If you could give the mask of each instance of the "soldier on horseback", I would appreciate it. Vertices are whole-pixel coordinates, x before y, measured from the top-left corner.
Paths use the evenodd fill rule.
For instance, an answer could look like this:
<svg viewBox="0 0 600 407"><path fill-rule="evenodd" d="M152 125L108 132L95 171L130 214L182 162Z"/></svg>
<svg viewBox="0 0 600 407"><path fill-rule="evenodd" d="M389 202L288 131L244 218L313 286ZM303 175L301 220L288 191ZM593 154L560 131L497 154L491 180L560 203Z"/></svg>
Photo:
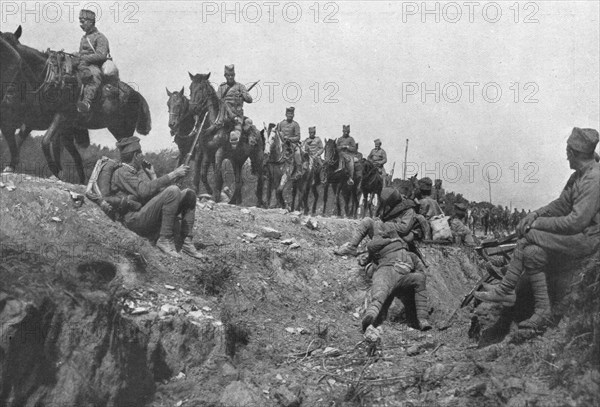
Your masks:
<svg viewBox="0 0 600 407"><path fill-rule="evenodd" d="M84 87L82 100L77 103L77 110L81 113L89 113L92 102L96 95L97 90L100 86L102 81L102 72L101 67L108 58L110 52L108 40L103 34L99 32L95 25L95 14L92 10L80 10L79 18L80 26L85 33L80 42L79 52L73 54L80 58L78 68L80 77Z"/></svg>
<svg viewBox="0 0 600 407"><path fill-rule="evenodd" d="M368 155L367 160L371 161L379 171L380 174L385 177L386 173L384 166L387 162L387 155L384 149L381 148L382 143L380 139L374 140L375 148L371 150L370 154Z"/></svg>
<svg viewBox="0 0 600 407"><path fill-rule="evenodd" d="M219 114L215 124L218 126L229 123L233 123L233 129L230 134L230 142L237 145L242 133L242 129L246 130L252 123L250 120L244 117L243 106L244 102L248 103L252 103L253 99L244 85L235 81L235 73L234 64L224 66L224 75L227 80L218 87L217 95L221 103Z"/></svg>
<svg viewBox="0 0 600 407"><path fill-rule="evenodd" d="M302 146L302 151L307 154L309 158L308 165L308 169L311 170L316 167L316 168L320 168L322 164L321 156L324 151L322 140L318 137L316 137L316 129L314 126L308 128L309 134L309 138L305 139Z"/></svg>
<svg viewBox="0 0 600 407"><path fill-rule="evenodd" d="M342 172L345 166L349 172L348 185L354 185L354 158L357 151L357 146L355 140L350 135L350 125L343 125L343 135L336 140L336 146L340 155L339 166L336 172Z"/></svg>
<svg viewBox="0 0 600 407"><path fill-rule="evenodd" d="M300 144L300 127L298 123L293 120L295 111L295 107L288 107L286 110L286 120L281 121L275 129L281 133L283 138L289 142L289 145L292 150L294 161L294 175L291 179L299 179L302 175L302 160L299 146Z"/></svg>

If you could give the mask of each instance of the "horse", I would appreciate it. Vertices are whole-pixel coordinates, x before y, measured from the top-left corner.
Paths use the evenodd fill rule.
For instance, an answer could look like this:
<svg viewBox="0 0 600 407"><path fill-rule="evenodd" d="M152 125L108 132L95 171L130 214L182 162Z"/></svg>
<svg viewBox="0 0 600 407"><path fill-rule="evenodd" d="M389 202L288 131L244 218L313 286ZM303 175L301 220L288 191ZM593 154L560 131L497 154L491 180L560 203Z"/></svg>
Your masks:
<svg viewBox="0 0 600 407"><path fill-rule="evenodd" d="M343 197L344 201L344 210L347 217L352 217L356 218L358 207L358 194L357 192L362 180L362 165L354 163L355 167L353 185L348 185L348 181L350 177L348 171L336 171L339 165L339 161L341 158L337 149L336 139L325 139L323 172L325 170L326 180L324 184L323 201L323 217L326 213L326 210L329 186L331 185L336 197L336 215L341 217L340 193ZM349 207L352 202L352 208Z"/></svg>
<svg viewBox="0 0 600 407"><path fill-rule="evenodd" d="M277 203L280 208L287 208L283 194L285 187L290 180L294 167L294 160L292 146L289 145L289 141L285 140L281 132L274 128L275 124L271 123L268 128L264 128L262 132L266 140L264 150L264 165L266 169L267 183L267 190L266 205L270 207L273 188L276 189L276 199ZM292 197L292 205L291 210L294 211L295 196L298 189L294 187Z"/></svg>
<svg viewBox="0 0 600 407"><path fill-rule="evenodd" d="M319 195L318 188L321 184L321 177L323 168L321 163L314 162L310 166L310 158L307 157L307 162L309 163L309 167L297 181L293 182L292 203L293 207L296 193L296 189L301 190L301 198L299 208L303 209L305 215L307 215L309 211L308 198L311 191L313 195L313 203L311 212L313 216L316 214L317 206ZM306 157L309 154L305 153L302 157Z"/></svg>
<svg viewBox="0 0 600 407"><path fill-rule="evenodd" d="M222 162L227 158L231 163L234 171L235 189L229 204L242 204L242 188L243 184L242 171L245 163L250 157L252 174L257 177L257 187L256 192L257 206L263 207L263 151L264 139L254 125L248 126L242 133L239 142L231 143L229 139L229 133L232 127L227 121L222 125L217 123L222 102L218 98L216 92L208 80L211 73L194 75L188 73L192 82L190 86L190 108L197 120L207 114L207 121L205 130L199 146L199 151L202 155L200 177L208 193L213 195L215 202L220 202L223 185ZM214 163L215 189L210 188L207 178L208 168L211 163Z"/></svg>
<svg viewBox="0 0 600 407"><path fill-rule="evenodd" d="M2 83L15 83L21 86L17 93L3 90L3 96L1 130L7 140L11 154L11 160L8 169L14 171L19 160L19 150L15 140L15 130L24 125L30 130L46 130L42 143L43 151L50 170L58 178L61 170L59 140L73 156L81 182L85 182L83 163L75 145L75 140L85 140L89 143L89 129L98 129L107 128L117 140L132 136L136 130L140 135L147 135L151 128L151 118L148 104L142 95L121 81L105 82L98 91L99 100L92 105L91 113L83 118L76 112L76 103L79 96L81 87L77 81L70 81L64 76L53 77L50 59L55 53L39 51L20 43L19 39L22 33L22 29L20 25L14 33L0 33L4 44L8 42L20 59L10 58L8 67L3 66L1 73L14 71L19 63L18 76L10 78L1 78ZM59 53L55 60L63 55Z"/></svg>
<svg viewBox="0 0 600 407"><path fill-rule="evenodd" d="M373 201L374 197L377 197L377 202L379 202L381 192L383 188L384 179L378 168L369 160L364 159L362 160L363 170L363 174L361 186L361 190L363 198L363 210L362 217L366 216L367 208L369 211L369 216L373 217Z"/></svg>

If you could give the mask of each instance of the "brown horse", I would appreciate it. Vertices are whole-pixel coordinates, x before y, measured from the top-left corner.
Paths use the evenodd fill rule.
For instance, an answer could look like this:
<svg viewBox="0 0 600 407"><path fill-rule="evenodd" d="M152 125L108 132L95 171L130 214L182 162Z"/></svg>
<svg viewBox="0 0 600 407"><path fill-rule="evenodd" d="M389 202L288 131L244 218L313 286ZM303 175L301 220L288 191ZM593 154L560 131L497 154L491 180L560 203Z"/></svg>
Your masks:
<svg viewBox="0 0 600 407"><path fill-rule="evenodd" d="M202 155L201 162L201 179L208 193L213 195L214 202L219 202L223 185L222 163L226 158L230 161L234 170L235 190L229 202L231 204L242 204L242 188L243 184L242 171L245 163L250 157L252 173L257 177L257 187L256 192L257 206L264 206L262 197L263 193L263 151L264 139L254 125L244 130L238 143L229 143L229 133L233 126L228 123L221 125L216 123L220 108L220 101L217 96L216 92L208 80L211 74L190 75L192 82L190 86L190 108L196 119L203 116L207 112L206 126L199 144L199 151ZM210 163L214 163L215 187L214 191L208 183L207 174Z"/></svg>
<svg viewBox="0 0 600 407"><path fill-rule="evenodd" d="M363 174L361 186L361 190L363 198L363 208L362 217L364 218L368 209L369 212L369 216L373 217L373 200L376 196L378 203L379 201L381 192L383 187L384 179L378 168L369 160L364 159L362 160L363 168Z"/></svg>
<svg viewBox="0 0 600 407"><path fill-rule="evenodd" d="M265 139L264 164L266 168L267 184L267 192L266 205L270 207L273 189L276 189L276 197L277 203L280 208L286 208L286 205L283 193L285 188L290 180L294 167L293 154L290 146L286 144L290 142L285 140L280 132L274 128L275 124L271 123L268 128L262 130ZM292 200L295 200L295 192ZM295 209L291 206L291 210Z"/></svg>
<svg viewBox="0 0 600 407"><path fill-rule="evenodd" d="M46 130L42 145L49 168L56 177L60 176L60 146L57 137L72 155L77 167L81 182L85 182L82 160L74 144L76 140L89 140L88 129L98 129L107 128L117 140L132 136L136 130L143 135L148 134L151 128L151 119L148 105L143 96L123 82L104 83L99 93L98 100L94 101L91 112L86 118L76 112L76 103L80 94L81 85L71 77L60 77L56 80L51 80L49 58L54 54L41 52L24 45L19 42L22 31L20 26L14 33L0 33L3 49L8 43L16 53L18 59L4 51L10 58L6 66L3 58L1 74L8 76L0 78L3 84L10 84L6 93L3 85L1 130L8 143L11 154L11 161L7 170L14 170L19 160L19 150L15 140L15 130L23 125L29 130ZM18 72L17 76L10 77L16 68ZM78 59L73 58L75 67Z"/></svg>

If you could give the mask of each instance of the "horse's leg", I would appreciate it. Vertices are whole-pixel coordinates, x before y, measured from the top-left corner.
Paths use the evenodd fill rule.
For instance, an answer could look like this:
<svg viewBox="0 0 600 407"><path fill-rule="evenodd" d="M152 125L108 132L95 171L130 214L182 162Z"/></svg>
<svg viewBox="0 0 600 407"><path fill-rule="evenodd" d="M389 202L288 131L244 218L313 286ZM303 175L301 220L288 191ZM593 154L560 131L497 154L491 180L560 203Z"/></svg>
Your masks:
<svg viewBox="0 0 600 407"><path fill-rule="evenodd" d="M11 173L15 171L20 159L19 154L19 147L16 141L15 134L17 126L11 125L2 125L0 129L8 145L10 154L10 160L7 166L3 170L3 172Z"/></svg>
<svg viewBox="0 0 600 407"><path fill-rule="evenodd" d="M273 170L269 164L267 167L267 193L266 200L265 204L266 208L270 208L271 204L272 197L273 179Z"/></svg>
<svg viewBox="0 0 600 407"><path fill-rule="evenodd" d="M61 136L61 139L64 143L65 148L71 156L73 158L79 178L81 184L85 184L86 178L84 170L82 158L75 144L74 137L70 134L63 133Z"/></svg>
<svg viewBox="0 0 600 407"><path fill-rule="evenodd" d="M263 198L264 181L263 174L263 158L260 154L256 154L251 161L251 165L255 166L255 171L257 178L256 196L257 200L257 207L261 208L266 206L264 205Z"/></svg>
<svg viewBox="0 0 600 407"><path fill-rule="evenodd" d="M285 204L285 200L283 194L283 192L288 180L288 173L287 168L282 174L277 189L276 194L277 200L280 206L280 207L285 209L286 205Z"/></svg>
<svg viewBox="0 0 600 407"><path fill-rule="evenodd" d="M230 204L241 205L242 201L242 191L243 183L242 170L245 159L240 165L240 160L233 161L233 165L235 184L235 190L233 195L230 201Z"/></svg>
<svg viewBox="0 0 600 407"><path fill-rule="evenodd" d="M340 194L342 189L341 184L337 184L334 188L335 192L336 202L336 216L341 217L341 213Z"/></svg>
<svg viewBox="0 0 600 407"><path fill-rule="evenodd" d="M313 216L316 214L317 205L319 196L318 189L319 183L317 179L313 179L312 187L313 197L313 201L312 210L311 212ZM320 173L316 173L315 177L320 177Z"/></svg>
<svg viewBox="0 0 600 407"><path fill-rule="evenodd" d="M53 147L54 143L58 143L58 147L60 148L60 138L55 136L59 133L58 132L59 128L63 121L64 117L60 114L56 114L53 119L51 124L48 129L47 129L42 141L42 147L48 166L50 170L54 176L59 177L59 169L60 161L57 165L56 161L56 157L52 158L51 148ZM58 157L59 162L61 157Z"/></svg>
<svg viewBox="0 0 600 407"><path fill-rule="evenodd" d="M205 189L207 194L212 195L213 191L208 181L208 177L209 167L211 163L210 155L206 150L202 155L200 177ZM199 189L199 183L198 186Z"/></svg>
<svg viewBox="0 0 600 407"><path fill-rule="evenodd" d="M323 206L322 215L325 216L326 214L326 209L328 197L329 183L330 182L325 182L323 188Z"/></svg>
<svg viewBox="0 0 600 407"><path fill-rule="evenodd" d="M366 214L368 208L369 210L370 217L372 217L371 208L371 204L369 194L368 192L363 190L362 192L363 202L363 207L362 216L360 217L365 218Z"/></svg>
<svg viewBox="0 0 600 407"><path fill-rule="evenodd" d="M223 185L222 165L224 158L224 151L221 146L216 152L215 157L215 169L214 171L215 189L213 192L213 200L216 202L220 202L220 197Z"/></svg>

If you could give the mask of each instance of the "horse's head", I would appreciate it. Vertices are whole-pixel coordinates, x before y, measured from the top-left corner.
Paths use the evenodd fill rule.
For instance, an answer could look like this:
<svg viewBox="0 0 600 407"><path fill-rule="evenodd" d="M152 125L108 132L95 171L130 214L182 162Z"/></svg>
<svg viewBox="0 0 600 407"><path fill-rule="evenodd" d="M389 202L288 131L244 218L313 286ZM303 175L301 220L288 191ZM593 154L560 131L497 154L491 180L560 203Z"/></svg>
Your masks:
<svg viewBox="0 0 600 407"><path fill-rule="evenodd" d="M190 85L190 107L192 112L198 115L205 109L207 104L212 98L216 98L216 93L209 81L210 73L206 74L199 74L193 75L189 72L190 79L193 81Z"/></svg>
<svg viewBox="0 0 600 407"><path fill-rule="evenodd" d="M266 126L262 131L265 139L264 154L266 159L274 160L278 160L281 154L282 149L281 136L280 132L274 128L277 126L273 123L270 123L267 129Z"/></svg>
<svg viewBox="0 0 600 407"><path fill-rule="evenodd" d="M184 94L184 88L182 87L181 91L177 91L171 92L166 88L168 99L167 104L169 112L169 120L168 124L171 131L171 135L175 135L176 132L181 124L182 120L189 110L189 100Z"/></svg>
<svg viewBox="0 0 600 407"><path fill-rule="evenodd" d="M338 158L338 153L336 143L336 139L325 139L324 156L324 164L328 166L334 166Z"/></svg>
<svg viewBox="0 0 600 407"><path fill-rule="evenodd" d="M0 32L0 36L10 45L15 48L19 45L20 45L20 41L19 40L21 36L22 32L22 28L19 24L19 26L15 31L14 33L6 32Z"/></svg>

